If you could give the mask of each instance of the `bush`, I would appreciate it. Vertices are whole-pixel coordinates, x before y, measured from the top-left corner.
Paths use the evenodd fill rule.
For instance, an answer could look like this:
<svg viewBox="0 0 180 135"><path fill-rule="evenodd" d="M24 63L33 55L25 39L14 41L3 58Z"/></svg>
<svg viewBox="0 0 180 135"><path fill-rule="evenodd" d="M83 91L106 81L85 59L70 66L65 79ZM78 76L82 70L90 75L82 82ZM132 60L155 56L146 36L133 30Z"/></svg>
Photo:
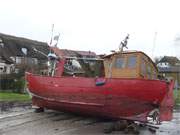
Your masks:
<svg viewBox="0 0 180 135"><path fill-rule="evenodd" d="M16 79L1 79L0 82L0 90L5 91L10 91L18 93L24 93L25 79L23 78L20 78Z"/></svg>
<svg viewBox="0 0 180 135"><path fill-rule="evenodd" d="M14 81L13 86L12 88L13 92L22 93L24 92L25 80L22 78L19 79Z"/></svg>

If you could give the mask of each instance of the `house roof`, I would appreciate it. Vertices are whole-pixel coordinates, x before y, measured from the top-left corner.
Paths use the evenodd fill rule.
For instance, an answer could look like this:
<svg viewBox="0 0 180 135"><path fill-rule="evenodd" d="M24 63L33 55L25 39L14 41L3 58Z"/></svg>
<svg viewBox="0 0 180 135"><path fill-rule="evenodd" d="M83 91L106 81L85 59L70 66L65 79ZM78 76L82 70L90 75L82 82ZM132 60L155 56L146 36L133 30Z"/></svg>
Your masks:
<svg viewBox="0 0 180 135"><path fill-rule="evenodd" d="M94 52L88 51L82 51L72 50L64 49L60 49L56 47L51 47L51 48L55 53L57 55L60 57L63 57L61 56L66 57L82 57L83 56L92 57L96 58L97 56Z"/></svg>
<svg viewBox="0 0 180 135"><path fill-rule="evenodd" d="M46 54L50 53L49 52L49 47L47 43L43 42L41 42L24 38L18 37L13 36L0 33L0 36L1 42L5 45L1 46L0 47L0 56L4 57L6 59L10 58L12 56L18 56L23 57L23 56L36 58L41 59L48 59L45 56L38 52L33 49L34 48ZM27 55L24 54L22 50L22 48L26 48L27 50Z"/></svg>
<svg viewBox="0 0 180 135"><path fill-rule="evenodd" d="M95 58L96 54L96 53L89 51L76 51L77 53L83 56L94 56Z"/></svg>
<svg viewBox="0 0 180 135"><path fill-rule="evenodd" d="M162 63L166 62L170 64L170 65L174 65L178 63L180 63L180 61L177 57L169 56L165 56L157 63Z"/></svg>
<svg viewBox="0 0 180 135"><path fill-rule="evenodd" d="M13 64L14 63L12 59L8 57L0 56L0 63Z"/></svg>

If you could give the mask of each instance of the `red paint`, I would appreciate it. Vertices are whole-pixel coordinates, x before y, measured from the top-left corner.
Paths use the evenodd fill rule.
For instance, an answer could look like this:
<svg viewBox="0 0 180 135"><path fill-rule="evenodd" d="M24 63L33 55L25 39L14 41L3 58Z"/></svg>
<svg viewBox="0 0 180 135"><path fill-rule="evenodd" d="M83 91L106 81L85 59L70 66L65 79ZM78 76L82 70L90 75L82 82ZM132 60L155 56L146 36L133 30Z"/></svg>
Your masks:
<svg viewBox="0 0 180 135"><path fill-rule="evenodd" d="M56 76L61 76L63 74L65 61L66 60L62 59L57 62L57 67L55 72L56 74Z"/></svg>
<svg viewBox="0 0 180 135"><path fill-rule="evenodd" d="M163 100L160 105L160 120L163 121L170 121L172 119L173 109L174 104L173 95L174 81L171 81L169 84L169 90L168 92L165 96Z"/></svg>
<svg viewBox="0 0 180 135"><path fill-rule="evenodd" d="M26 78L28 82L28 86L29 90L33 95L33 104L38 106L57 110L77 112L87 114L104 117L119 119L126 119L142 121L146 121L147 114L154 109L160 107L161 109L163 103L166 104L167 98L165 98L167 94L172 93L173 83L168 84L164 81L157 80L135 79L112 79L102 78L100 79L96 78L74 77L54 77L42 76L34 75L30 73L26 73ZM170 117L164 113L164 117L166 117L161 120L170 120ZM98 81L103 81L103 85L96 85ZM172 102L172 95L168 100L168 102Z"/></svg>

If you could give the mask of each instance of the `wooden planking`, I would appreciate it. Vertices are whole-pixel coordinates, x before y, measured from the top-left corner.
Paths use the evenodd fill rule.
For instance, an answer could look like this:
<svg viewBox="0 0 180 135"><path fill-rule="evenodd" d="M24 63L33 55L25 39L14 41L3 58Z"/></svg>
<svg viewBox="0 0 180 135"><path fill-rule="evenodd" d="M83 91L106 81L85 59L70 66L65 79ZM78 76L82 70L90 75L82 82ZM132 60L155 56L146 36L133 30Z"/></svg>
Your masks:
<svg viewBox="0 0 180 135"><path fill-rule="evenodd" d="M157 72L156 68L151 60L149 60L150 58L143 53L141 52L135 52L133 53L125 53L112 55L111 57L105 58L104 62L105 72L105 77L108 78L146 78L147 80L148 76L149 75L142 76L142 72L141 67L142 58L145 59L146 63L145 64L146 72L147 70L148 64L151 68L152 73L156 73L155 74L157 77ZM130 56L135 56L137 57L137 61L136 66L135 68L129 68L127 67L127 63L128 57L132 57ZM124 57L125 59L125 68L116 68L115 65L115 61L117 57ZM155 75L151 74L149 79L152 79L154 76Z"/></svg>

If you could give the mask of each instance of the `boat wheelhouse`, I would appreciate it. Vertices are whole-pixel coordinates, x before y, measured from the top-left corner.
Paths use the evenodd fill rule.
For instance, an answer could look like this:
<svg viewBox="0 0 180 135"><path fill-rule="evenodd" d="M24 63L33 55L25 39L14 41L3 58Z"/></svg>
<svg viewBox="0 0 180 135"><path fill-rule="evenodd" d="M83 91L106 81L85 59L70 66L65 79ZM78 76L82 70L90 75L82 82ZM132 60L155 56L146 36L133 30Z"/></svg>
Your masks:
<svg viewBox="0 0 180 135"><path fill-rule="evenodd" d="M138 51L123 51L125 52L114 53L110 55L105 56L104 58L105 76L107 78L136 78L153 79L157 79L158 72L157 68L154 63L145 53Z"/></svg>

